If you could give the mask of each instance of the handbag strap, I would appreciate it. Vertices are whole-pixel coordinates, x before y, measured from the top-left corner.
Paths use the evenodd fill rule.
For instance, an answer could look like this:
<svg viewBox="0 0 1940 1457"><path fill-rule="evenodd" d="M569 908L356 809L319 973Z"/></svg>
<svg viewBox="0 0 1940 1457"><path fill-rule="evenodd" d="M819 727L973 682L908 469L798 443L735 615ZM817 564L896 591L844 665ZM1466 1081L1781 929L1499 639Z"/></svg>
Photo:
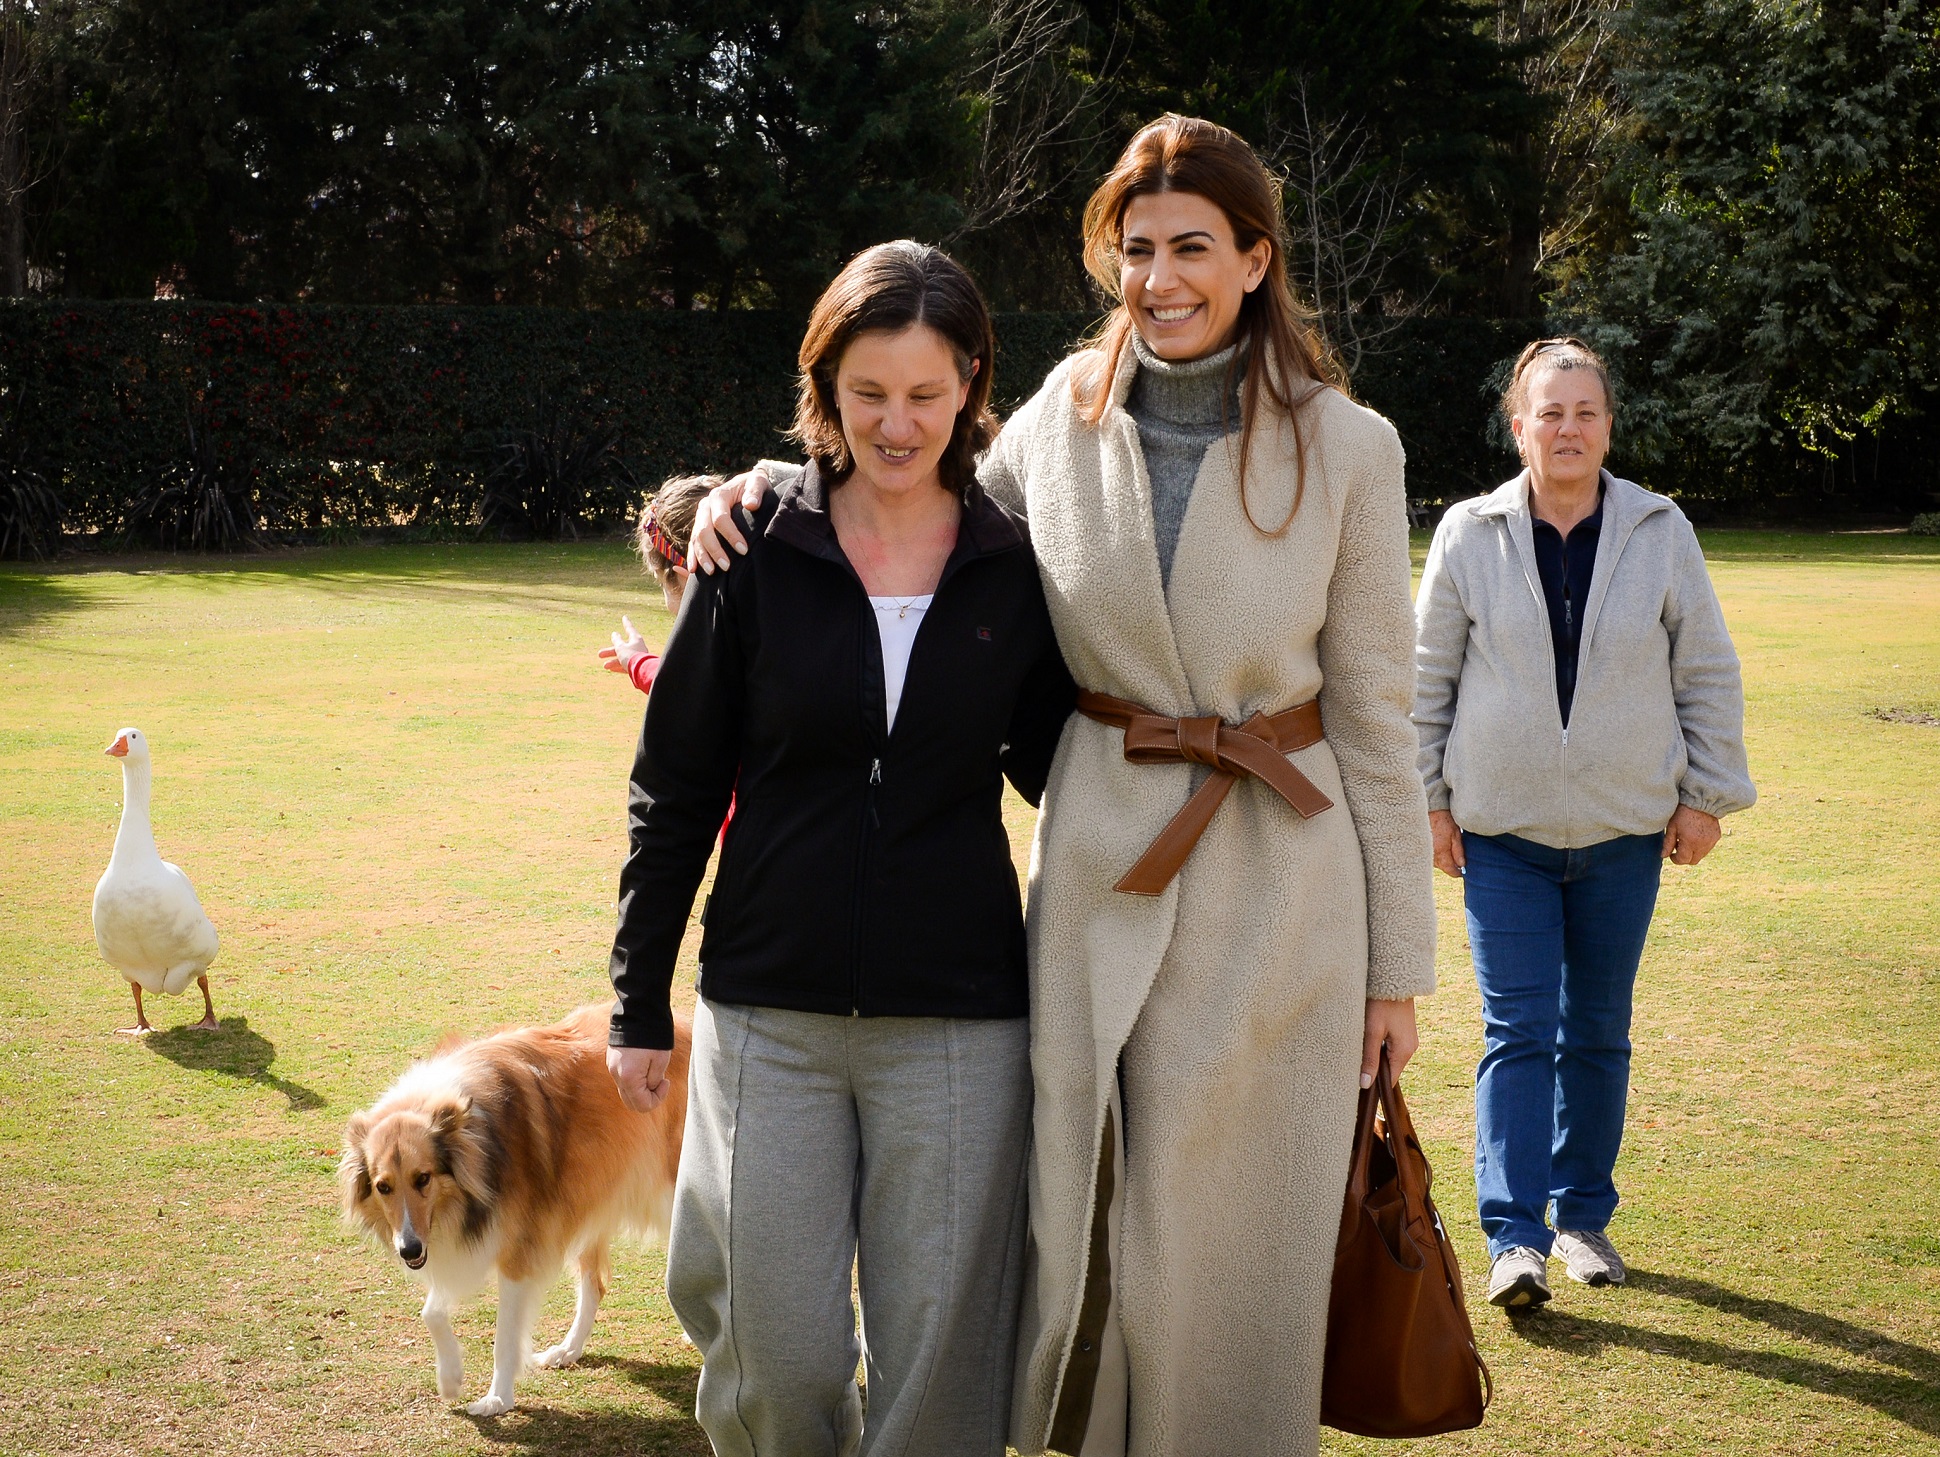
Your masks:
<svg viewBox="0 0 1940 1457"><path fill-rule="evenodd" d="M1383 1043L1374 1090L1386 1124L1389 1147L1396 1169L1397 1184L1402 1197L1405 1219L1430 1228L1428 1183L1418 1176L1418 1167L1414 1160L1403 1156L1411 1145L1420 1159L1420 1170L1427 1167L1407 1109L1394 1078L1388 1047Z"/></svg>
<svg viewBox="0 0 1940 1457"><path fill-rule="evenodd" d="M1370 1162L1374 1133L1373 1125L1380 1100L1379 1091L1371 1088L1362 1092L1358 1101L1355 1132L1352 1145L1348 1183L1349 1207L1359 1206L1366 1199L1370 1174Z"/></svg>
<svg viewBox="0 0 1940 1457"><path fill-rule="evenodd" d="M1463 1305L1462 1285L1458 1267L1454 1264L1449 1240L1441 1228L1438 1216L1435 1221L1437 1237L1436 1241L1450 1295L1460 1309ZM1490 1367L1479 1351L1471 1329L1468 1341L1470 1352L1485 1382L1484 1412L1493 1402L1493 1381Z"/></svg>

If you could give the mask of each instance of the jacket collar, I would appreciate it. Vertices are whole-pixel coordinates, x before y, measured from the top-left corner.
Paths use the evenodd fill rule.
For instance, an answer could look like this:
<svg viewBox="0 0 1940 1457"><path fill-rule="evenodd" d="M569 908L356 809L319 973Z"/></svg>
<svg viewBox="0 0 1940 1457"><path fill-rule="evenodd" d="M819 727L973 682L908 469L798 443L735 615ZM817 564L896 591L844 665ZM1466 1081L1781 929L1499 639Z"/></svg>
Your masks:
<svg viewBox="0 0 1940 1457"><path fill-rule="evenodd" d="M1603 530L1626 534L1646 517L1669 508L1673 503L1668 499L1605 470L1600 473L1602 488ZM1526 469L1490 493L1474 511L1475 517L1530 517L1529 496L1529 473Z"/></svg>
<svg viewBox="0 0 1940 1457"><path fill-rule="evenodd" d="M780 488L774 512L762 534L808 553L853 569L841 547L828 508L829 487L819 465L811 459L798 479ZM957 542L944 566L945 578L964 561L1016 549L1025 544L1025 535L1013 517L978 488L962 511Z"/></svg>
<svg viewBox="0 0 1940 1457"><path fill-rule="evenodd" d="M1673 508L1673 501L1604 470L1601 474L1603 516L1580 639L1579 662L1588 662L1600 613L1617 562L1635 527L1649 516ZM1525 470L1492 492L1474 512L1474 516L1502 518L1516 547L1530 593L1540 609L1545 604L1533 548L1533 518L1529 508L1529 472ZM1550 631L1547 610L1539 612L1546 635Z"/></svg>

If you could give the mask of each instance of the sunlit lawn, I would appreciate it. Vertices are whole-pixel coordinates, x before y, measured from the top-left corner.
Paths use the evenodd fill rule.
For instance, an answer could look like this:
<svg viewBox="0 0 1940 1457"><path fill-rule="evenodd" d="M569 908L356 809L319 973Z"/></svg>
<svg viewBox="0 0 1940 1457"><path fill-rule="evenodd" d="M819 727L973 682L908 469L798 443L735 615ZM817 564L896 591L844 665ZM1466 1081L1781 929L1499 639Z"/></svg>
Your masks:
<svg viewBox="0 0 1940 1457"><path fill-rule="evenodd" d="M546 1019L601 993L639 696L591 656L624 609L655 639L667 624L619 545L343 549L253 559L104 561L53 570L0 569L0 1369L0 1452L705 1453L690 1417L694 1364L660 1293L660 1252L628 1250L581 1368L530 1377L512 1416L478 1423L439 1403L411 1286L338 1223L331 1172L343 1122L443 1031ZM1615 1234L1634 1264L1630 1289L1597 1293L1562 1284L1553 1308L1514 1325L1477 1302L1475 1316L1499 1395L1487 1427L1431 1448L1473 1453L1940 1451L1940 727L1870 718L1872 708L1940 714L1940 545L1895 538L1719 534L1706 539L1751 687L1751 759L1764 796L1701 870L1670 873L1640 987L1632 1116ZM151 735L160 848L191 873L224 939L212 976L222 1031L121 1039L131 1000L91 943L88 899L114 839L120 775L100 750L124 723ZM1428 1047L1407 1081L1475 1293L1484 1268L1466 1167L1478 1031L1456 886L1443 884L1443 994L1424 1005ZM460 1323L475 1389L489 1360L490 1300ZM151 999L164 1030L195 1020L190 1003ZM563 1284L541 1335L565 1322ZM1020 853L1029 811L1012 805Z"/></svg>

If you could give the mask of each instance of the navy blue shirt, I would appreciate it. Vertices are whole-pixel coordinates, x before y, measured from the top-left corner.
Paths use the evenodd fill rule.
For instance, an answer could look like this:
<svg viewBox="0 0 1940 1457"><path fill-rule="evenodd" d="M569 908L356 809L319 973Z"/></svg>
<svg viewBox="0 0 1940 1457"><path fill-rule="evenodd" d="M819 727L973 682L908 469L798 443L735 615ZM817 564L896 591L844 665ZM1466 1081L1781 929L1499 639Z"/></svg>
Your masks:
<svg viewBox="0 0 1940 1457"><path fill-rule="evenodd" d="M1563 728L1568 728L1578 667L1578 654L1584 609L1589 593L1600 533L1603 500L1600 492L1596 511L1572 528L1566 540L1552 524L1531 516L1534 551L1550 619L1557 692Z"/></svg>

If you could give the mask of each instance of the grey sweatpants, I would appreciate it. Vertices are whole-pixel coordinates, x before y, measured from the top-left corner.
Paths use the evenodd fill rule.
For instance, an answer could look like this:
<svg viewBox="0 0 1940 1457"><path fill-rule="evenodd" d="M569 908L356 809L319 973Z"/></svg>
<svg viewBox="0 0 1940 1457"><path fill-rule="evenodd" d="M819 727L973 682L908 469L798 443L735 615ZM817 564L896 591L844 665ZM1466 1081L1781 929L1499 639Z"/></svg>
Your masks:
<svg viewBox="0 0 1940 1457"><path fill-rule="evenodd" d="M675 1197L668 1263L669 1300L703 1358L696 1414L719 1457L849 1457L977 1457L1004 1452L1027 1219L1024 1181L1031 1101L1027 1020L844 1017L701 1001L695 1013L687 1122ZM854 1377L859 1354L866 1363L867 1419ZM860 1341L850 1296L854 1268L863 1308Z"/></svg>

